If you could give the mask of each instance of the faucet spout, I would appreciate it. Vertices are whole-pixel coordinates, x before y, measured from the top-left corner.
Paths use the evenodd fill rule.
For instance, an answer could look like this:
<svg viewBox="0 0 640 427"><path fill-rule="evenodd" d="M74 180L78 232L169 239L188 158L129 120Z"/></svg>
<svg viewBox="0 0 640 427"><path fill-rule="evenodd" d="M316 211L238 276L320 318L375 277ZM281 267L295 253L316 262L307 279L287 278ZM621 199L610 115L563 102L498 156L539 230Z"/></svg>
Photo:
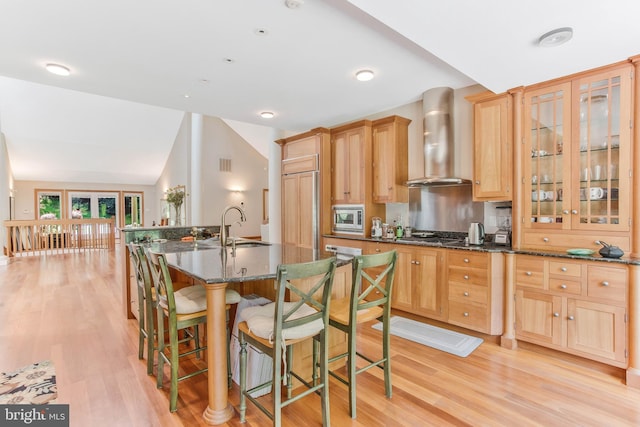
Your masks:
<svg viewBox="0 0 640 427"><path fill-rule="evenodd" d="M240 222L246 222L246 214L242 208L234 205L230 206L227 206L223 211L221 218L220 242L222 247L227 247L227 239L228 237L226 227L226 214L231 210L237 210L240 214Z"/></svg>

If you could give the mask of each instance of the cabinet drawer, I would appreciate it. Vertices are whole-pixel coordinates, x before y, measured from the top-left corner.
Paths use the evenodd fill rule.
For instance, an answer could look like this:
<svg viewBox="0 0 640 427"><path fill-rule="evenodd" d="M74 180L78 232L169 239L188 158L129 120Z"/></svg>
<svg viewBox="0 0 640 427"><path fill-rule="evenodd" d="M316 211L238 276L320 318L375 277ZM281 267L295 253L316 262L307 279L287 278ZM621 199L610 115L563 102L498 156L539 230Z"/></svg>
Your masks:
<svg viewBox="0 0 640 427"><path fill-rule="evenodd" d="M487 286L487 270L471 269L453 268L449 268L449 281L483 286Z"/></svg>
<svg viewBox="0 0 640 427"><path fill-rule="evenodd" d="M486 269L488 264L488 255L481 253L474 253L467 251L454 251L452 250L448 252L448 266L466 267Z"/></svg>
<svg viewBox="0 0 640 427"><path fill-rule="evenodd" d="M558 278L550 278L549 283L549 290L551 291L569 294L576 295L580 295L582 292L582 286L581 281L577 280L570 280Z"/></svg>
<svg viewBox="0 0 640 427"><path fill-rule="evenodd" d="M476 330L483 331L487 330L488 320L487 311L485 306L481 306L450 301L449 306L449 321L450 323Z"/></svg>
<svg viewBox="0 0 640 427"><path fill-rule="evenodd" d="M529 257L516 257L516 271L515 280L517 286L525 286L540 289L544 289L544 260L539 258Z"/></svg>
<svg viewBox="0 0 640 427"><path fill-rule="evenodd" d="M581 264L563 261L549 261L549 275L559 275L578 278L581 277Z"/></svg>
<svg viewBox="0 0 640 427"><path fill-rule="evenodd" d="M605 267L592 265L588 265L587 296L595 298L600 298L623 303L626 301L627 287L627 268Z"/></svg>
<svg viewBox="0 0 640 427"><path fill-rule="evenodd" d="M449 283L449 300L455 300L464 303L471 302L481 304L486 304L488 299L488 291L487 287L483 286L469 285L457 283Z"/></svg>
<svg viewBox="0 0 640 427"><path fill-rule="evenodd" d="M283 174L294 173L317 170L318 166L318 159L316 155L311 155L284 160L283 160L281 166L282 168L281 173Z"/></svg>
<svg viewBox="0 0 640 427"><path fill-rule="evenodd" d="M534 249L561 250L572 248L585 248L598 250L602 247L595 241L599 238L594 238L593 234L587 235L576 235L554 231L530 231L523 231L523 247ZM603 235L602 239L608 243L619 247L626 252L630 252L630 238L622 236Z"/></svg>

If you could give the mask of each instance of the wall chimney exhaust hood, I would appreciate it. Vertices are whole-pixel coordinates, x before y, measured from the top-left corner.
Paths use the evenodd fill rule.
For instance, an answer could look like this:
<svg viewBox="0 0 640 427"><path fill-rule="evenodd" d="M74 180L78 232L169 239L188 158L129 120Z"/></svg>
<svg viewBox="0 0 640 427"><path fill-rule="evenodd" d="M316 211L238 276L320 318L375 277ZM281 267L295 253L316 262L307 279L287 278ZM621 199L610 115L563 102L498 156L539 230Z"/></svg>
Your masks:
<svg viewBox="0 0 640 427"><path fill-rule="evenodd" d="M454 161L453 112L453 88L441 87L428 90L423 95L424 163L424 177L407 181L406 185L410 187L435 186L470 185L472 181L453 176Z"/></svg>

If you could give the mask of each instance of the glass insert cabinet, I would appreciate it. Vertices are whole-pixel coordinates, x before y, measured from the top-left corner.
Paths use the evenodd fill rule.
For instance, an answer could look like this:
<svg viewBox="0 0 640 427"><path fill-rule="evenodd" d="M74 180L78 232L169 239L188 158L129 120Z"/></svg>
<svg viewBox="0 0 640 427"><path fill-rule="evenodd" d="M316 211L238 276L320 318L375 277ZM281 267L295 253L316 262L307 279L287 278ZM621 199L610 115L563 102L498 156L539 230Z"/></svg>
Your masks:
<svg viewBox="0 0 640 427"><path fill-rule="evenodd" d="M630 189L631 81L632 66L622 66L606 72L592 74L562 83L526 91L524 95L523 171L524 205L523 227L529 229L595 230L628 231L630 226Z"/></svg>

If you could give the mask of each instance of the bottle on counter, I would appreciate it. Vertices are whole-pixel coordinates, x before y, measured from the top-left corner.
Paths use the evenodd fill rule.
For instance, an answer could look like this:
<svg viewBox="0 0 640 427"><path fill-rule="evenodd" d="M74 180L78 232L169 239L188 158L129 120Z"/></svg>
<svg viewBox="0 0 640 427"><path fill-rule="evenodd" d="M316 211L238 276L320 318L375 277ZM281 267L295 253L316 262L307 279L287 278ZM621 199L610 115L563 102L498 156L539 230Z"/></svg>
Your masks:
<svg viewBox="0 0 640 427"><path fill-rule="evenodd" d="M404 234L404 232L402 224L402 217L400 217L400 221L398 222L397 223L395 229L395 234L396 238L402 238Z"/></svg>

